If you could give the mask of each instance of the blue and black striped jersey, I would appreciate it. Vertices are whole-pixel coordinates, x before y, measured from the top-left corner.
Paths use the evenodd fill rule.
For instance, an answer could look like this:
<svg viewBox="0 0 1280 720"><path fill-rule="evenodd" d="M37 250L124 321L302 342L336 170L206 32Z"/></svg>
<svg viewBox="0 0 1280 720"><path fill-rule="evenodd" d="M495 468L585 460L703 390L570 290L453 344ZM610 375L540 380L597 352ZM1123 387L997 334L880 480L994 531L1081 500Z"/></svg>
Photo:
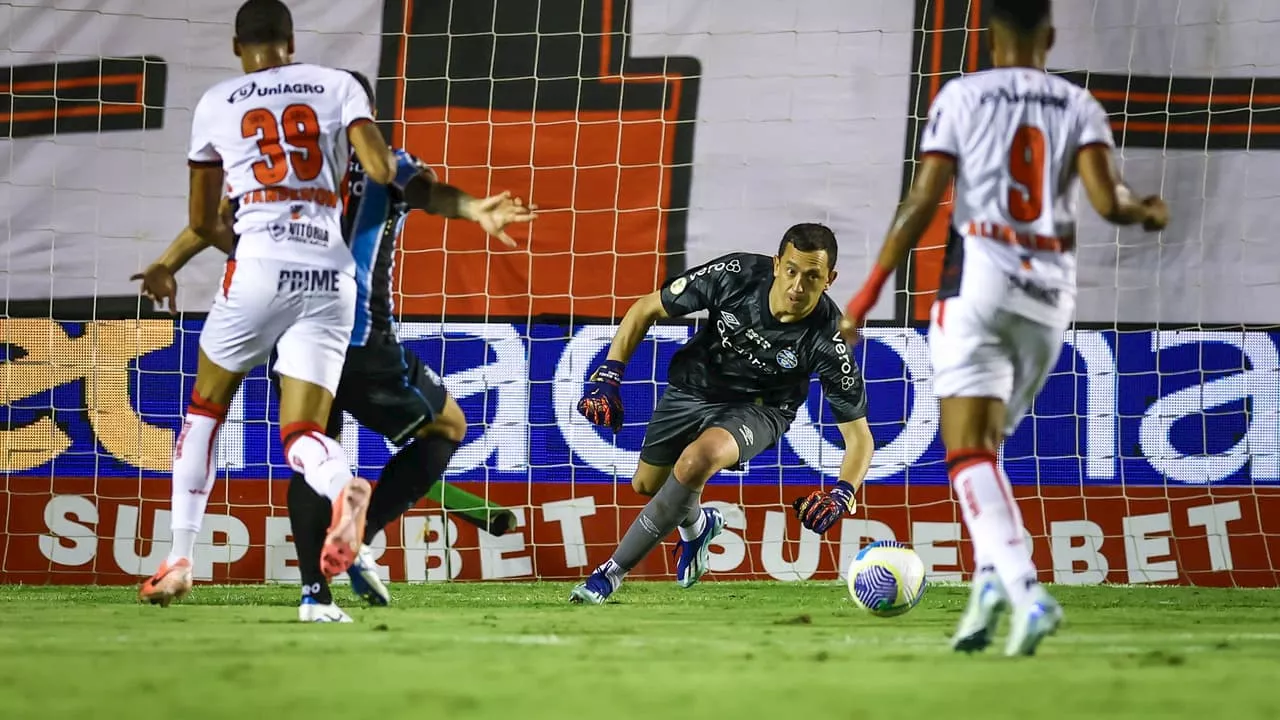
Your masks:
<svg viewBox="0 0 1280 720"><path fill-rule="evenodd" d="M353 154L348 168L347 195L342 222L343 234L355 259L356 270L357 302L354 326L350 344L363 347L373 333L393 332L395 327L393 315L392 276L397 241L410 208L399 191L394 186L384 186L368 181L365 171ZM434 179L430 168L406 151L397 149L398 174L409 170L424 172Z"/></svg>

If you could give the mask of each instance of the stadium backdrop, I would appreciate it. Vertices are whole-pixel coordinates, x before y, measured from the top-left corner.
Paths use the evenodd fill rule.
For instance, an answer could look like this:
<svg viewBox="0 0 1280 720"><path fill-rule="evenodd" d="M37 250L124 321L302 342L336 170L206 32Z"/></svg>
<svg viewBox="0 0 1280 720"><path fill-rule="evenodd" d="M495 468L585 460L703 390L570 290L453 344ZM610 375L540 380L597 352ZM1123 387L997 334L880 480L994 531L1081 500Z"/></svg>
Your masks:
<svg viewBox="0 0 1280 720"><path fill-rule="evenodd" d="M383 563L395 579L576 577L601 558L640 503L626 483L669 358L690 325L656 328L628 372L628 427L615 439L586 426L571 407L628 302L667 276L734 249L768 252L791 221L824 219L841 235L843 276L831 293L843 303L861 277L910 169L918 124L939 84L959 71L983 68L979 0L938 0L877 9L811 0L789 8L754 0L755 15L689 2L568 1L473 3L386 1L333 10L325 2L295 2L302 56L379 75L379 111L390 135L464 187L516 190L551 210L537 223L527 252L490 254L476 230L421 217L409 223L398 279L405 338L442 374L476 424L455 461L449 479L521 510L522 531L496 540L429 508L390 528ZM1242 21L1207 27L1198 14L1217 4L1191 1L1181 14L1134 26L1131 5L1059 2L1060 47L1053 58L1108 105L1135 186L1167 188L1177 226L1158 246L1085 220L1080 319L1036 411L1004 451L1045 574L1059 581L1274 584L1280 468L1279 336L1266 328L1278 291L1261 280L1280 265L1257 245L1269 192L1238 186L1241 177L1275 177L1277 80L1247 74L1266 2L1231 4ZM202 259L183 275L183 319L175 323L139 306L126 279L170 238L183 219L182 150L194 99L206 85L235 71L225 38L235 2L219 0L182 19L154 0L130 14L24 10L34 31L8 50L11 152L8 317L1 321L5 352L1 581L124 582L158 564L165 533L169 452L194 369L195 339L217 276L216 258ZM712 568L728 577L830 578L868 537L912 540L938 579L957 579L969 564L943 470L924 337L920 330L939 262L941 222L875 315L881 321L859 353L867 378L878 450L863 509L826 542L799 531L784 504L834 473L840 458L817 391L785 441L743 471L718 477L707 496L730 510L730 529ZM297 579L289 560L280 457L265 379L255 374L238 400L218 451L221 473L198 575L221 580ZM1235 33L1233 49L1211 58L1169 60L1171 39L1204 32ZM375 472L390 451L383 441L352 426L344 439L362 468ZM38 52L66 33L97 37L102 58ZM667 560L655 557L642 569L661 575Z"/></svg>

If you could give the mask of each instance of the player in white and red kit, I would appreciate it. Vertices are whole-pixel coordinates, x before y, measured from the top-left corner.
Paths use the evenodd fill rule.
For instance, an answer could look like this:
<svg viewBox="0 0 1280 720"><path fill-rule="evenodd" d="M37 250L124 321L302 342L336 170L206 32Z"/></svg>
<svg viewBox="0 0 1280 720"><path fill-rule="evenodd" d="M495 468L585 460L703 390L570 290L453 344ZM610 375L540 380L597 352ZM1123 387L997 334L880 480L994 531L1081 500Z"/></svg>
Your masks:
<svg viewBox="0 0 1280 720"><path fill-rule="evenodd" d="M1162 230L1167 221L1167 207L1158 196L1137 200L1120 178L1113 164L1114 141L1105 110L1086 90L1045 72L1046 55L1054 40L1049 0L994 0L991 11L992 69L947 82L933 103L921 142L922 159L907 198L899 209L869 280L847 308L845 332L853 337L889 276L923 234L954 177L954 206L941 281L931 316L929 342L948 468L974 548L976 570L969 605L951 644L966 653L989 646L1000 610L1012 609L1012 623L1005 650L1007 655L1032 655L1040 641L1056 629L1063 615L1057 602L1039 585L1018 506L996 456L1001 443L1027 413L1056 361L1076 306L1075 179L1082 178L1091 204L1102 217L1117 225L1141 223L1148 231Z"/></svg>
<svg viewBox="0 0 1280 720"><path fill-rule="evenodd" d="M156 574L141 585L140 599L165 605L191 588L191 558L216 471L212 453L227 408L246 373L278 351L274 370L281 376L280 429L286 460L318 492L333 500L333 515L321 563L332 577L349 566L358 550L371 489L367 481L353 476L342 446L326 435L324 427L341 373L355 314L354 259L341 231L342 179L353 149L371 181L381 184L397 182L396 160L372 120L371 104L361 85L346 71L291 61L294 48L292 16L280 0L247 0L236 14L234 49L247 75L218 83L205 93L194 110L189 156L190 174L189 229L206 245L224 244L230 231L234 243L222 285L202 330L196 383L173 454L172 550ZM143 275L143 292L154 296L167 295L174 278L165 265L151 265ZM234 226L229 232L217 210L225 187L234 212Z"/></svg>

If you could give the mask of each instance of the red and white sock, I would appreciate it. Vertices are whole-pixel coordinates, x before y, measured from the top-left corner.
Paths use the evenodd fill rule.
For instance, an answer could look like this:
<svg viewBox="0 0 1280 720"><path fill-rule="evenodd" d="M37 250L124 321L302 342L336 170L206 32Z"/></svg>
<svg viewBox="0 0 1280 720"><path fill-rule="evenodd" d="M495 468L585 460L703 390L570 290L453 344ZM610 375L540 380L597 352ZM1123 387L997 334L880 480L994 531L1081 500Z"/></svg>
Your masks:
<svg viewBox="0 0 1280 720"><path fill-rule="evenodd" d="M281 433L286 459L291 469L302 473L307 483L318 493L335 501L353 477L347 458L341 444L327 436L317 423L297 422L281 427Z"/></svg>
<svg viewBox="0 0 1280 720"><path fill-rule="evenodd" d="M172 470L171 519L172 544L168 559L171 564L182 558L191 559L216 475L216 465L213 456L217 435L226 415L227 408L207 400L193 391L183 424L174 446Z"/></svg>
<svg viewBox="0 0 1280 720"><path fill-rule="evenodd" d="M1021 513L1012 495L1010 484L999 467L995 454L982 449L967 449L948 452L948 472L962 510L965 523L973 543L975 559L980 568L984 565L993 565L1013 605L1020 605L1037 583L1037 574L1026 539Z"/></svg>

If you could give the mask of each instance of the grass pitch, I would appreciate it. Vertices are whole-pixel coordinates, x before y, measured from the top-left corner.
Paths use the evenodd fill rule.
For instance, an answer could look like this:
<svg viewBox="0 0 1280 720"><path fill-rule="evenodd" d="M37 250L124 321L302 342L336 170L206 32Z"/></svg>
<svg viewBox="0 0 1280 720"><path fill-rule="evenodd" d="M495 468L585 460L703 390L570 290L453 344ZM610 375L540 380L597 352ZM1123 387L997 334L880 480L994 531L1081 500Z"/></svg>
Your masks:
<svg viewBox="0 0 1280 720"><path fill-rule="evenodd" d="M1280 592L1143 587L1056 588L1068 623L1033 659L1009 660L994 652L971 657L951 653L945 644L967 596L961 587L931 587L917 610L896 619L876 619L855 609L840 583L706 583L685 591L670 583L632 582L603 607L566 605L568 583L394 585L395 604L385 609L360 608L341 586L335 596L358 621L349 625L304 625L296 622L297 587L198 587L184 603L165 609L134 604L132 588L0 587L0 719L211 718L519 718L724 718L901 720L924 717L1036 720L1042 718L1280 718Z"/></svg>

